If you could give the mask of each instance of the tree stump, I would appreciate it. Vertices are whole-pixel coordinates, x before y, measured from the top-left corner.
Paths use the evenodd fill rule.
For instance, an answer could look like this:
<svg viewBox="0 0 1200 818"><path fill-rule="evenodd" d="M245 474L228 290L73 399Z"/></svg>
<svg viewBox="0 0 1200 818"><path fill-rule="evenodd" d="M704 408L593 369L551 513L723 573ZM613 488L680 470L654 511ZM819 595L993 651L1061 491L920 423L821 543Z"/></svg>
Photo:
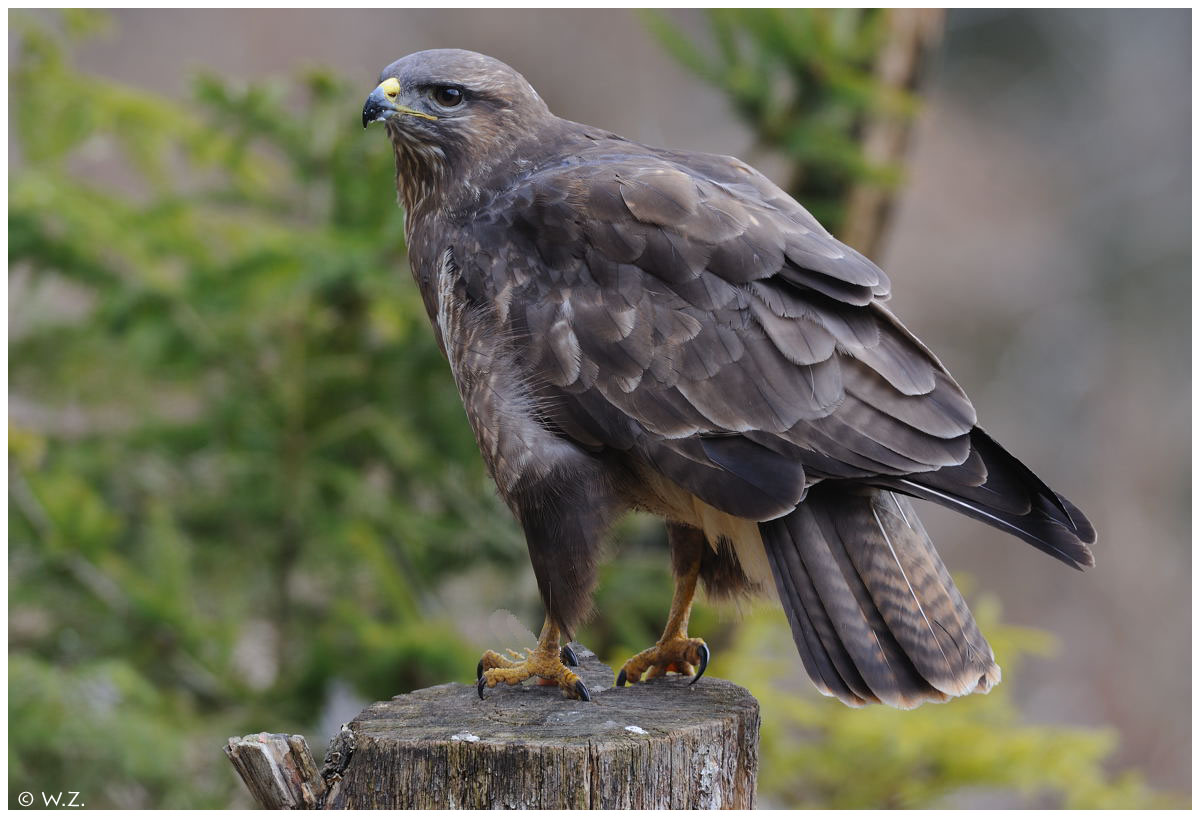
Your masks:
<svg viewBox="0 0 1200 818"><path fill-rule="evenodd" d="M258 801L267 808L553 808L640 809L754 808L758 760L759 707L749 692L731 683L707 677L690 686L688 677L670 676L623 688L613 688L613 672L587 650L574 644L582 666L576 669L592 692L592 703L565 699L558 688L533 684L487 689L481 702L474 686L455 683L420 690L369 706L335 736L323 768L295 757L300 746L308 753L302 737L261 734L231 739L225 751Z"/></svg>

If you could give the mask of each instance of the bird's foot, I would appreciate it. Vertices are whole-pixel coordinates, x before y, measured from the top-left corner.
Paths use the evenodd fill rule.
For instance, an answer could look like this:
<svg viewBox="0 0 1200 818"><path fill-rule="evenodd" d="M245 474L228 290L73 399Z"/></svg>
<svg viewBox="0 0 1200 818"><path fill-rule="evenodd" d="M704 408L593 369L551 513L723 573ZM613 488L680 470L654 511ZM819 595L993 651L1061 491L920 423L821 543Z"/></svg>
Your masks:
<svg viewBox="0 0 1200 818"><path fill-rule="evenodd" d="M643 679L651 679L672 672L688 675L694 674L693 684L703 675L709 662L710 654L708 647L702 639L679 635L661 640L654 646L635 655L625 663L618 674L616 682L617 686L624 686L627 681L635 683Z"/></svg>
<svg viewBox="0 0 1200 818"><path fill-rule="evenodd" d="M532 650L527 649L524 655L509 649L507 658L494 651L485 651L477 667L477 691L482 700L484 688L490 688L502 683L510 685L519 684L527 679L537 677L539 685L558 685L569 697L591 702L590 693L584 683L567 665L578 666L579 662L569 645L564 645L561 650L555 649L549 650L541 646Z"/></svg>

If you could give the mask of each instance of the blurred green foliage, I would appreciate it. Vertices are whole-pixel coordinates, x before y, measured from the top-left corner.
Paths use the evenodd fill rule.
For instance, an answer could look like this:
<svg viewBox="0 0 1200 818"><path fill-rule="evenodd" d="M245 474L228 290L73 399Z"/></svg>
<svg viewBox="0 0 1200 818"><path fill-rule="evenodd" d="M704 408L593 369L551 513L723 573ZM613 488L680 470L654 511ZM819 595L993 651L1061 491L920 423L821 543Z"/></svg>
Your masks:
<svg viewBox="0 0 1200 818"><path fill-rule="evenodd" d="M753 690L762 707L760 805L804 809L950 808L971 805L970 796L1001 794L1007 806L1018 793L1024 806L1084 809L1178 808L1178 799L1150 791L1136 772L1110 773L1103 762L1117 748L1115 730L1025 725L1010 697L1013 682L1026 656L1052 654L1054 641L1043 632L1000 624L998 602L984 595L971 605L1007 678L987 696L972 696L907 712L876 706L855 710L796 687L800 680L789 629L781 610L759 607L744 617L731 646L715 658L712 671L727 678L755 678Z"/></svg>
<svg viewBox="0 0 1200 818"><path fill-rule="evenodd" d="M345 690L365 701L470 675L479 651L450 607L456 582L516 610L531 628L541 622L521 537L484 473L455 390L408 275L391 156L381 135L355 127L362 92L318 70L287 82L240 86L202 76L187 100L166 99L90 75L82 98L69 45L105 23L95 12L68 12L56 18L11 15L10 119L17 151L9 182L10 390L19 406L9 427L9 774L12 792L77 790L91 807L216 807L248 803L219 749L225 737L263 730L306 733L319 754L323 719L346 716ZM1005 692L908 714L849 710L816 696L803 678L782 618L754 613L742 624L703 605L692 621L716 648L717 670L754 689L764 703L762 795L778 805L928 805L967 787L1000 787L1057 794L1076 805L1146 803L1135 779L1108 784L1099 764L1112 745L1109 733L1020 727ZM660 526L634 516L615 535L625 554L602 572L597 617L581 634L588 645L614 663L655 640L670 596ZM1011 662L1039 637L991 627L990 636ZM804 160L843 171L854 163L814 154Z"/></svg>
<svg viewBox="0 0 1200 818"><path fill-rule="evenodd" d="M918 101L912 93L880 83L876 75L876 58L889 33L887 9L709 9L704 11L710 32L707 40L688 36L663 12L646 11L644 18L651 31L683 66L725 94L735 112L750 127L762 148L780 152L787 159L790 176L779 183L835 235L840 235L846 215L847 193L854 184L867 183L891 190L901 179L899 166L875 164L864 155L861 139L865 118L878 112L907 118L915 113Z"/></svg>
<svg viewBox="0 0 1200 818"><path fill-rule="evenodd" d="M285 85L231 86L211 77L198 79L190 100L163 99L90 75L83 97L65 45L103 19L75 12L60 26L16 15L10 110L20 158L9 179L9 247L16 330L10 345L10 388L30 410L10 424L10 779L28 790L73 788L85 793L89 805L219 806L228 802L233 781L218 748L226 736L264 729L310 733L336 678L368 700L470 674L478 654L459 637L433 589L468 566L491 564L497 572L527 570L523 542L485 475L447 371L406 271L402 213L395 203L392 158L381 135L357 127L355 100L364 94L318 71ZM89 173L93 156L124 164L116 179Z"/></svg>

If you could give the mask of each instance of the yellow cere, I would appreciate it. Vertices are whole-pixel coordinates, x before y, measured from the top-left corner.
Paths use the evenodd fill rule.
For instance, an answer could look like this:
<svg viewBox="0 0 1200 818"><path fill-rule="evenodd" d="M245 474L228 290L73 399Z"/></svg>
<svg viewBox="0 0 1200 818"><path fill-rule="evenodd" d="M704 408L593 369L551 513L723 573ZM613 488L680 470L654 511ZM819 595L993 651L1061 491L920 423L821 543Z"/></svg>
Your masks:
<svg viewBox="0 0 1200 818"><path fill-rule="evenodd" d="M400 95L402 88L398 80L394 78L386 78L378 87L393 105L393 109L399 113L427 119L433 121L437 121L438 117L396 103L396 100Z"/></svg>
<svg viewBox="0 0 1200 818"><path fill-rule="evenodd" d="M393 78L388 78L379 84L379 89L390 99L394 101L396 97L400 94L401 86L397 79Z"/></svg>

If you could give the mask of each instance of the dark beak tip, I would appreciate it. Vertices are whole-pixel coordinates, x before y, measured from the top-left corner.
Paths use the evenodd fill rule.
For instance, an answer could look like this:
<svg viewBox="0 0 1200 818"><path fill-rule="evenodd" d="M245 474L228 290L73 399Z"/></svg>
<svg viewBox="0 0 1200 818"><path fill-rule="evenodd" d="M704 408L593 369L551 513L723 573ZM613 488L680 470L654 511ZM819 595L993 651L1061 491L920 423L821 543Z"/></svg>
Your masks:
<svg viewBox="0 0 1200 818"><path fill-rule="evenodd" d="M370 94L364 102L363 113L363 122L364 128L375 122L386 121L396 108L394 104L387 96L381 87L377 87Z"/></svg>

